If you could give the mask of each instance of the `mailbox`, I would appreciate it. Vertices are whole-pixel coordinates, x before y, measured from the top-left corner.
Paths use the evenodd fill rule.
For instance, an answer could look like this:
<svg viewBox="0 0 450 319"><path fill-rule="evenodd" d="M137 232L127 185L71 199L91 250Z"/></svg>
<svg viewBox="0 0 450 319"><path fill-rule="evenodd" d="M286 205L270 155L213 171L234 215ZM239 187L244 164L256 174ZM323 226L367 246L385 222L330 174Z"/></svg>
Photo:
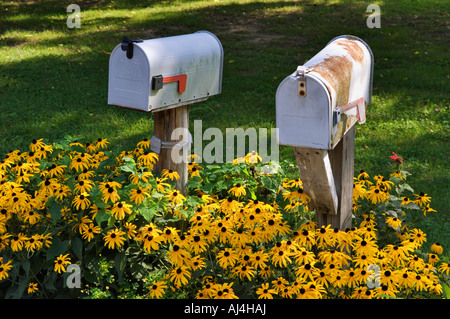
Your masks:
<svg viewBox="0 0 450 319"><path fill-rule="evenodd" d="M357 122L364 123L365 119L365 106L371 103L373 68L373 55L368 45L360 39L354 36L345 35L333 39L318 53L281 82L276 93L276 123L279 130L279 144L316 149L330 150L334 148L348 130Z"/></svg>
<svg viewBox="0 0 450 319"><path fill-rule="evenodd" d="M115 47L111 53L109 65L108 104L149 112L153 112L176 107L202 101L221 92L222 81L223 51L222 45L215 35L206 31L200 31L190 34L146 40L135 40L124 37L123 42Z"/></svg>

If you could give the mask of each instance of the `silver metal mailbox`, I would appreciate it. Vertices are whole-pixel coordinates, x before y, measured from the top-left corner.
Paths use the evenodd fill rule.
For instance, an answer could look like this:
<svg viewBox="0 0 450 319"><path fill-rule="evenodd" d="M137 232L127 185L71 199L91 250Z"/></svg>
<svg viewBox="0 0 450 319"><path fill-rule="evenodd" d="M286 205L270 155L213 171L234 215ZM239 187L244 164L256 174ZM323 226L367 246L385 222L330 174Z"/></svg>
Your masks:
<svg viewBox="0 0 450 319"><path fill-rule="evenodd" d="M108 104L149 112L162 110L202 101L221 92L222 81L223 51L222 45L215 35L207 31L200 31L190 34L146 40L132 40L125 37L122 43L116 46L111 53L109 65Z"/></svg>
<svg viewBox="0 0 450 319"><path fill-rule="evenodd" d="M356 36L345 35L335 38L329 42L326 47L281 82L276 93L276 123L279 130L278 144L317 149L333 149L343 136L357 121L364 124L365 118L365 106L371 103L373 68L373 55L368 45Z"/></svg>

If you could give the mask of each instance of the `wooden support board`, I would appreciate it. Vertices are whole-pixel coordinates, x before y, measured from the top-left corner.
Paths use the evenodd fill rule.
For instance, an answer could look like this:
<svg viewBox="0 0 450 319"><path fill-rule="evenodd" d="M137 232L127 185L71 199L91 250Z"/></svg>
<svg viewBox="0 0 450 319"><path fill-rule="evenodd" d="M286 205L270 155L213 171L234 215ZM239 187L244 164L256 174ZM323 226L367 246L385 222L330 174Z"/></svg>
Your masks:
<svg viewBox="0 0 450 319"><path fill-rule="evenodd" d="M300 177L303 182L303 186L305 191L311 198L310 208L316 210L316 220L319 226L326 225L343 230L351 228L352 218L353 176L354 170L354 149L355 125L348 130L333 150L324 150L294 147L294 152L300 173Z"/></svg>
<svg viewBox="0 0 450 319"><path fill-rule="evenodd" d="M176 183L176 189L185 194L185 188L188 178L188 156L187 152L182 152L181 149L179 153L183 156L181 163L176 163L171 159L172 147L165 147L164 143L188 142L186 135L184 139L172 140L172 132L178 128L185 128L187 131L189 127L189 105L185 105L178 107L154 112L154 135L161 140L163 144L160 150L159 159L155 167L155 172L162 172L163 169L166 169L175 171L179 174L180 178Z"/></svg>

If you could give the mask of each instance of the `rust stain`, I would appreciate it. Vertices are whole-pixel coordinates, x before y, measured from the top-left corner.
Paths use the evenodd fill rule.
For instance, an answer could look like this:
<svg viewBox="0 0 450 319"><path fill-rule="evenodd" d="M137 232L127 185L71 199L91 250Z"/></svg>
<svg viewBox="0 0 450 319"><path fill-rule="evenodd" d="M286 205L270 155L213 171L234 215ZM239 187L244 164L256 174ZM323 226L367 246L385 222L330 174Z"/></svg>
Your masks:
<svg viewBox="0 0 450 319"><path fill-rule="evenodd" d="M336 93L336 105L338 106L347 104L349 96L349 92L351 81L352 62L347 57L343 56L332 56L325 59L321 62L314 66L313 71L321 75L329 84L332 88L328 88L331 96L331 89L333 89Z"/></svg>
<svg viewBox="0 0 450 319"><path fill-rule="evenodd" d="M353 41L342 39L336 41L336 45L337 44L344 47L344 48L348 53L356 62L361 63L363 62L364 57L364 53L363 51L358 44L354 41Z"/></svg>
<svg viewBox="0 0 450 319"><path fill-rule="evenodd" d="M340 39L336 40L336 44L342 46L347 52L349 56L331 56L314 66L313 71L321 75L329 84L332 88L328 88L331 97L331 89L333 89L336 93L336 105L341 106L348 103L349 94L351 82L351 76L353 65L353 63L362 63L364 58L364 51L353 41L345 39Z"/></svg>

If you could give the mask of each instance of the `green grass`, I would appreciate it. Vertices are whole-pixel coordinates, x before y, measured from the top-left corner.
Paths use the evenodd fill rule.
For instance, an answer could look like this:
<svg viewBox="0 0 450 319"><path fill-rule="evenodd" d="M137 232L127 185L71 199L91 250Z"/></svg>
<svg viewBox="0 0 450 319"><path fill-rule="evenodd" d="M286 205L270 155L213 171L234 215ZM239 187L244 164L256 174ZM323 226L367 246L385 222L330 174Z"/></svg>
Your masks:
<svg viewBox="0 0 450 319"><path fill-rule="evenodd" d="M153 129L152 115L107 106L108 54L121 40L124 35L146 39L208 30L219 36L225 51L222 94L190 107L191 125L195 119L203 119L203 129L213 126L224 130L228 127L275 127L275 93L279 83L289 74L320 50L335 36L346 34L358 35L369 44L375 56L373 103L367 109L367 123L356 128L355 170L366 169L371 175L388 174L394 169L388 156L395 152L405 159L404 167L412 173L411 184L416 191L429 194L432 198L432 207L438 211L419 225L428 234L429 242L439 241L449 250L450 228L447 195L449 191L449 82L450 76L448 55L450 6L447 1L373 1L381 6L381 29L368 29L366 23L368 1L301 1L289 0L159 1L105 0L75 1L81 8L81 29L70 29L66 26L67 6L74 1L0 1L0 106L1 115L0 138L0 155L14 149L26 150L32 138L44 138L51 143L69 134L88 142L102 137L123 148L131 148L144 137L151 137ZM281 159L294 161L291 147L280 147Z"/></svg>

